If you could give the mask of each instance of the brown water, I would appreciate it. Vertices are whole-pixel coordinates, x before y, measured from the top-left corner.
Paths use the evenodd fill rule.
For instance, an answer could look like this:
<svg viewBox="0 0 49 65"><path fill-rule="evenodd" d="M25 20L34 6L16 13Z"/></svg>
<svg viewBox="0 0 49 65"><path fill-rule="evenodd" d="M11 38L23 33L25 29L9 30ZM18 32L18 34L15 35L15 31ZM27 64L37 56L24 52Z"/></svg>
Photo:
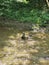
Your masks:
<svg viewBox="0 0 49 65"><path fill-rule="evenodd" d="M23 31L16 31L18 30L14 29L10 30L11 29L7 30L9 29L0 28L0 65L49 65L49 33L40 33L42 32L34 33L32 31L32 36L33 37L29 37L29 33L30 35L31 33L30 34L31 31L24 31L25 32L27 38L28 37L28 39L24 40L21 39L22 33Z"/></svg>

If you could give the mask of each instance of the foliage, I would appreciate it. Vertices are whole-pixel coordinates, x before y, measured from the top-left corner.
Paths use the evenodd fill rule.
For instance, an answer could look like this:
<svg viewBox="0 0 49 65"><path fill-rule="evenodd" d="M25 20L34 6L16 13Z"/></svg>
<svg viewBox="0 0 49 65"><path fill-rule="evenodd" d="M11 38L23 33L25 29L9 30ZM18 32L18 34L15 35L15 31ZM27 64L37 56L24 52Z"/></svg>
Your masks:
<svg viewBox="0 0 49 65"><path fill-rule="evenodd" d="M0 16L7 17L13 19L15 19L19 21L27 22L31 22L41 24L48 20L49 20L49 14L48 10L49 10L47 7L46 2L43 0L27 0L29 1L23 0L1 0L0 3Z"/></svg>

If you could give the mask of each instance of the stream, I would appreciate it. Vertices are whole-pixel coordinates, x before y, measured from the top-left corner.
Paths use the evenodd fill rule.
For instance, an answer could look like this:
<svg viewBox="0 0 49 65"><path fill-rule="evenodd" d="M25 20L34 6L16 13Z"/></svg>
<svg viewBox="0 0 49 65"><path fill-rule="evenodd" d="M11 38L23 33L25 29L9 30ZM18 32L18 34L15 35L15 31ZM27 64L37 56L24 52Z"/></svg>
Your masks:
<svg viewBox="0 0 49 65"><path fill-rule="evenodd" d="M19 31L15 29L8 29L0 28L0 65L49 65L49 32L45 33L40 32L26 31ZM28 39L24 40L21 38L23 32L24 32L26 37L28 37ZM31 33L31 37L30 35Z"/></svg>

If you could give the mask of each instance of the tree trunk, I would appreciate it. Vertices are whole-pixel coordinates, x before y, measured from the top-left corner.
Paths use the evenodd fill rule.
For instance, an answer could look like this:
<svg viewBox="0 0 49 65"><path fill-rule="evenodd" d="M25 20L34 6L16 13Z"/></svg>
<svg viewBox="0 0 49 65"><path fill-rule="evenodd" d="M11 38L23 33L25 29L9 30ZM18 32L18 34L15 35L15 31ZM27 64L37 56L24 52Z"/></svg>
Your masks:
<svg viewBox="0 0 49 65"><path fill-rule="evenodd" d="M49 8L49 0L46 0L46 2Z"/></svg>

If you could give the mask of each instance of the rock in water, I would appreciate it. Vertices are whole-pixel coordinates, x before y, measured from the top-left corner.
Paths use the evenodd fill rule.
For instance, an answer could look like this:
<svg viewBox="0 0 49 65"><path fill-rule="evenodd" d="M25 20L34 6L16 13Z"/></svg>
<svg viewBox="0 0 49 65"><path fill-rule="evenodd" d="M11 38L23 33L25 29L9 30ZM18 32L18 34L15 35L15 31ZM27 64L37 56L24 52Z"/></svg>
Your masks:
<svg viewBox="0 0 49 65"><path fill-rule="evenodd" d="M23 33L22 38L21 36L22 40L27 40L29 38L25 36L25 33Z"/></svg>

